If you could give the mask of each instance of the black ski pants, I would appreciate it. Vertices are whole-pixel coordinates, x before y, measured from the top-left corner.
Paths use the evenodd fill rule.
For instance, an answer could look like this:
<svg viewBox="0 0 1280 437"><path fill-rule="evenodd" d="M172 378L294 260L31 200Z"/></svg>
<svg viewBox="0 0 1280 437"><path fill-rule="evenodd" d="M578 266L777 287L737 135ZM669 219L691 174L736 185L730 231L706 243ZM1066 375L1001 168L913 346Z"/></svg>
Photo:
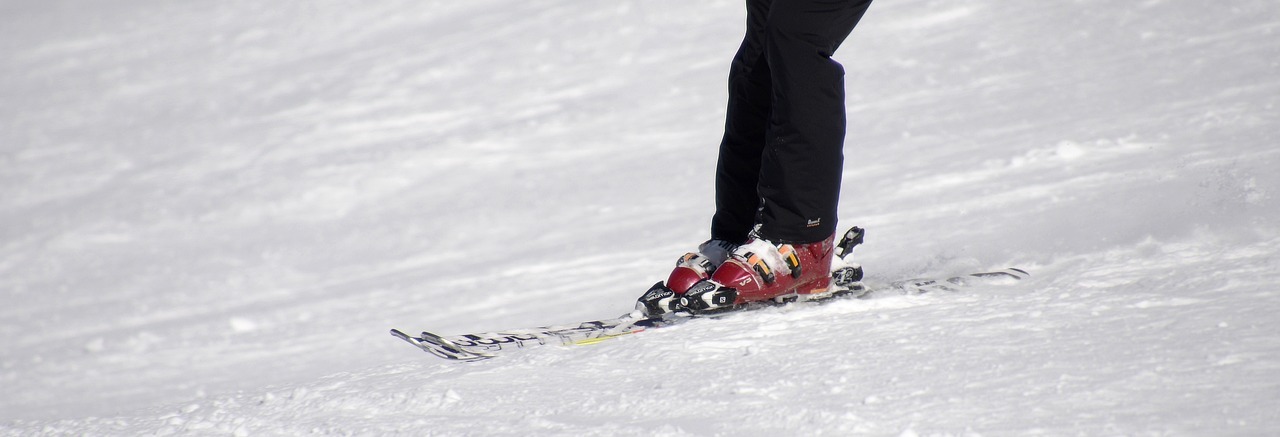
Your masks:
<svg viewBox="0 0 1280 437"><path fill-rule="evenodd" d="M871 0L747 0L747 32L730 68L727 118L716 171L716 212L712 221L712 237L737 243L745 242L750 231L757 226L760 236L774 243L809 243L824 240L835 232L837 209L843 166L843 147L846 124L843 67L830 58L865 13Z"/></svg>

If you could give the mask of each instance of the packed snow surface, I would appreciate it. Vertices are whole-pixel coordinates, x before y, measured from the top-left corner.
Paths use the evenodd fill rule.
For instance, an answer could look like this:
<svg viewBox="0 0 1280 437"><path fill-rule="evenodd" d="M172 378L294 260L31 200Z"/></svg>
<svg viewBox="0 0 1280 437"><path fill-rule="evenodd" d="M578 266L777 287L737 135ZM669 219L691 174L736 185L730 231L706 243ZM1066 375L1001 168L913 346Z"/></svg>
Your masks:
<svg viewBox="0 0 1280 437"><path fill-rule="evenodd" d="M837 54L847 71L849 115L840 227L866 226L868 242L857 254L872 282L1022 266L1031 279L969 290L773 309L649 332L591 346L549 347L474 364L446 363L388 335L389 327L451 334L573 322L619 315L682 254L704 239L712 210L712 176L724 111L726 71L745 24L740 0L497 1L17 1L0 6L0 435L171 435L1260 435L1280 429L1280 89L1280 5L1273 0L1034 1L902 0L877 2Z"/></svg>

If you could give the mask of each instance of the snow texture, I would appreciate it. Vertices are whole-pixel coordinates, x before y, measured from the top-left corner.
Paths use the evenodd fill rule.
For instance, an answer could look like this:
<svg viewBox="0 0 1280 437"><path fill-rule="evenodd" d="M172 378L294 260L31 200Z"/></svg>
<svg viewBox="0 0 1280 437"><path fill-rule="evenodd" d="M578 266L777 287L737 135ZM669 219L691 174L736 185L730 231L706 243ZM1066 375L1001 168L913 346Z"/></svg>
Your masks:
<svg viewBox="0 0 1280 437"><path fill-rule="evenodd" d="M0 6L0 435L1264 435L1280 429L1280 220L1280 5L1273 0L1038 1L906 0L876 2L836 57L846 66L850 119L840 216L869 230L859 258L873 281L1018 266L1033 272L1029 281L965 291L769 310L675 327L588 346L547 348L475 364L445 363L386 334L391 327L455 334L618 316L684 252L704 240L711 213L711 180L724 112L726 72L745 25L740 0L262 2L129 0L98 2L16 0Z"/></svg>

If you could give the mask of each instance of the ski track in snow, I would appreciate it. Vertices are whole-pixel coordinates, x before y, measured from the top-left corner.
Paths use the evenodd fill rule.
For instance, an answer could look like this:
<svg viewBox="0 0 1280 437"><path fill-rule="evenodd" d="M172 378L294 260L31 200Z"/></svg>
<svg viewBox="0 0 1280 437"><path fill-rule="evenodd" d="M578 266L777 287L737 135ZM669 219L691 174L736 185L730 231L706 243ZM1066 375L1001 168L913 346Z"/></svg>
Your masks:
<svg viewBox="0 0 1280 437"><path fill-rule="evenodd" d="M743 27L740 2L619 1L600 3L413 2L203 3L134 0L114 3L20 2L0 7L0 366L0 435L1262 435L1280 428L1280 337L1271 325L1280 307L1279 216L1280 10L1272 1L1244 0L1211 8L1186 0L1006 4L987 0L877 2L837 55L847 71L850 118L841 216L870 232L858 258L877 282L1017 266L1033 273L1027 281L945 293L838 302L814 308L781 308L690 323L589 346L543 348L470 365L440 361L386 335L389 327L453 333L575 322L620 314L684 252L702 240L711 212L711 178L724 110L724 78Z"/></svg>

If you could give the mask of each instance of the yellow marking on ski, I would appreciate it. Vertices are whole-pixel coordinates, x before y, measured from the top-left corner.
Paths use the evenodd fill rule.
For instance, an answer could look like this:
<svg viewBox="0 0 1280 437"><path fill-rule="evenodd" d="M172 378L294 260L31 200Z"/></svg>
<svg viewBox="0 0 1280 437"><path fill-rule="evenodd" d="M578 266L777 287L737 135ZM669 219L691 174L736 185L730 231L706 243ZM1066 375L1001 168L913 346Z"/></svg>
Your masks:
<svg viewBox="0 0 1280 437"><path fill-rule="evenodd" d="M591 345L599 343L619 337L644 331L642 330L638 330L636 331L631 331L615 334L604 335L599 337L580 340L576 341L570 344L575 346L580 345Z"/></svg>

